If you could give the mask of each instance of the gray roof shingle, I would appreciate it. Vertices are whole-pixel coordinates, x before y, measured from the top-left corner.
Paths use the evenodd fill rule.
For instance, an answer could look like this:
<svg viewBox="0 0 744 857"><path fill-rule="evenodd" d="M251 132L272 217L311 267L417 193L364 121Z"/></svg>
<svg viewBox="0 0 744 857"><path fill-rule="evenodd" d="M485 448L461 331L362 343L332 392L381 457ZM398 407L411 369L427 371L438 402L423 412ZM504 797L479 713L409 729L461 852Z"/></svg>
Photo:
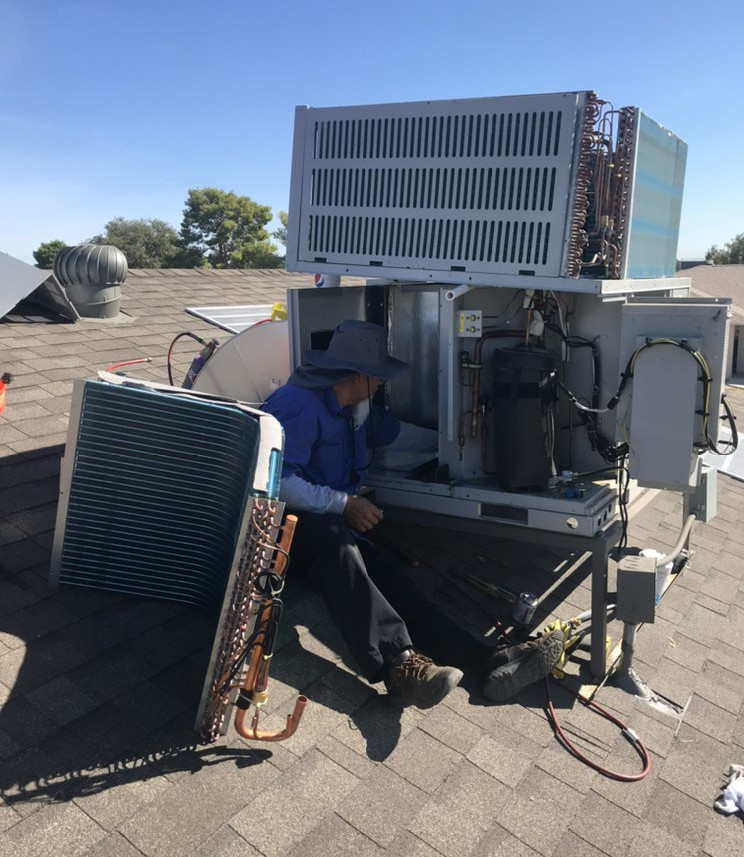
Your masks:
<svg viewBox="0 0 744 857"><path fill-rule="evenodd" d="M692 293L695 297L731 298L733 302L732 309L732 318L736 324L744 324L744 265L715 265L702 264L677 272L678 277L690 277Z"/></svg>
<svg viewBox="0 0 744 857"><path fill-rule="evenodd" d="M184 306L282 302L287 286L312 286L310 277L278 271L152 271L132 271L123 287L122 320L69 323L0 322L0 372L12 372L0 434L0 855L146 855L152 857L207 855L397 854L412 857L560 854L640 855L648 853L733 854L741 851L741 819L717 815L712 808L729 762L744 763L744 562L744 485L724 476L719 479L718 518L693 528L693 558L660 603L657 623L639 630L635 666L646 681L688 706L682 724L608 684L596 697L635 728L652 752L652 773L640 784L617 783L583 766L557 745L544 715L544 688L534 686L506 706L485 706L463 686L431 711L398 710L354 673L319 597L290 575L285 615L272 668L266 724L281 722L298 690L311 699L297 734L283 744L263 745L242 740L232 731L216 745L202 746L191 729L214 630L209 619L193 607L79 589L49 590L47 579L72 382L120 360L150 355L154 362L137 366L135 374L165 382L167 345L182 329L213 337L217 329L184 313ZM430 530L419 532L388 526L387 538L400 538L421 557L427 573L486 562L516 579L554 581L576 560L532 545ZM553 693L560 719L586 751L613 768L636 772L639 759L621 734L556 688ZM683 516L680 497L660 494L632 518L629 543L653 547L674 543ZM549 603L555 615L566 617L589 601L586 563ZM176 356L174 374L182 378L195 349L187 344ZM444 583L443 593L470 618L466 601ZM736 412L744 414L744 390L729 389ZM710 292L692 269L693 285Z"/></svg>

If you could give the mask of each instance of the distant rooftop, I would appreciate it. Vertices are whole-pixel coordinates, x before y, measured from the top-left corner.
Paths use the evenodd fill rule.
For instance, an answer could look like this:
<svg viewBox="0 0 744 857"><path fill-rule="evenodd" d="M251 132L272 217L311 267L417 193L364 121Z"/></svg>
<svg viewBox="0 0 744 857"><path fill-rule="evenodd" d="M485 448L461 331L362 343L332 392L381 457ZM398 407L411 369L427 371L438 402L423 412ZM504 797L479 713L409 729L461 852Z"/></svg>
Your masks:
<svg viewBox="0 0 744 857"><path fill-rule="evenodd" d="M695 266L677 272L676 277L691 277L691 286L694 297L732 298L734 302L732 308L734 322L738 324L744 324L744 265L712 265L705 263L701 263Z"/></svg>

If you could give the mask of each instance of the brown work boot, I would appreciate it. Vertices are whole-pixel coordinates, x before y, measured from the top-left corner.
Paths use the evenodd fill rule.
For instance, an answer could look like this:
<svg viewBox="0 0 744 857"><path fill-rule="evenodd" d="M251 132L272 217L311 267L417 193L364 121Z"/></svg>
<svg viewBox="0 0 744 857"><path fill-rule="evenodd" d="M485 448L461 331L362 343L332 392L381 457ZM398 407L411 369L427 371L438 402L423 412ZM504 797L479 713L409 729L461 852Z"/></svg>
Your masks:
<svg viewBox="0 0 744 857"><path fill-rule="evenodd" d="M413 705L423 709L431 707L442 701L458 684L464 675L459 669L446 666L438 666L429 658L413 651L410 656L400 664L390 664L384 682L389 695L398 699L403 706Z"/></svg>
<svg viewBox="0 0 744 857"><path fill-rule="evenodd" d="M492 702L503 703L512 698L526 685L547 677L556 665L564 649L565 639L563 632L558 630L529 641L495 652L489 662L483 686L483 695Z"/></svg>

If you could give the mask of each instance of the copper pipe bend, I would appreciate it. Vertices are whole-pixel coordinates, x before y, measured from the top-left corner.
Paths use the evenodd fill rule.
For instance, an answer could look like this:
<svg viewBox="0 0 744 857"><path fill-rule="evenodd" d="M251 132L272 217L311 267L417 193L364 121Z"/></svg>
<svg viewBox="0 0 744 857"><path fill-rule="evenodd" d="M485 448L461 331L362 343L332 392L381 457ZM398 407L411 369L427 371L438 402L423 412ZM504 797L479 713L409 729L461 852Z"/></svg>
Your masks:
<svg viewBox="0 0 744 857"><path fill-rule="evenodd" d="M257 729L260 710L255 711L250 727L246 727L244 723L247 709L236 709L234 724L236 730L241 737L251 740L266 741L280 741L291 737L297 729L308 700L304 695L299 695L296 701L293 712L287 716L287 721L284 729L274 732Z"/></svg>

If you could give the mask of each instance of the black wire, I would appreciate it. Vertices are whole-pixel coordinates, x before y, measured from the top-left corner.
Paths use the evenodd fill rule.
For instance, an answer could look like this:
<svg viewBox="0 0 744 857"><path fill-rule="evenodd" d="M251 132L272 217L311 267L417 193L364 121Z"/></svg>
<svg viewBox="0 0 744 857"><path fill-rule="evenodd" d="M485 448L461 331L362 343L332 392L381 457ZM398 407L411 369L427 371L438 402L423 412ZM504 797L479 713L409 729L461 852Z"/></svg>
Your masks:
<svg viewBox="0 0 744 857"><path fill-rule="evenodd" d="M690 354L698 365L701 372L700 380L703 385L703 401L707 400L709 390L713 380L702 356L684 341L678 341L670 339L656 340L649 339L646 343L635 350L629 359L616 392L607 403L606 410L613 410L617 405L628 382L633 376L634 362L642 351L657 345L670 345L680 348ZM627 443L612 444L599 433L597 417L578 408L580 401L563 383L558 382L558 387L566 394L570 402L577 408L580 419L587 427L591 444L607 462L618 461L628 453ZM732 454L738 447L738 435L735 424L735 418L724 393L720 398L732 435L731 441L725 444L726 450L722 449L713 441L708 426L710 419L710 413L701 414L707 419L703 443L697 442L696 447L709 450L720 455ZM551 325L550 329L560 335L568 347L592 347L594 367L592 406L595 410L599 410L599 397L600 357L596 342L579 337L566 337L559 328Z"/></svg>
<svg viewBox="0 0 744 857"><path fill-rule="evenodd" d="M353 416L349 418L349 424L351 431L351 448L352 458L351 483L354 484L359 477L361 470L366 471L374 462L377 452L376 442L374 430L374 423L372 420L372 402L369 382L371 377L366 375L368 396L367 398L370 403L370 410L367 419L369 419L371 447L371 455L367 456L365 440L365 463L363 468L357 468L356 463L356 445L355 440ZM360 426L360 432L364 426Z"/></svg>
<svg viewBox="0 0 744 857"><path fill-rule="evenodd" d="M717 445L712 439L708 430L706 430L706 438L707 448L715 454L724 455L734 454L738 446L738 433L735 420L736 419L728 403L725 393L721 395L721 403L724 408L726 421L728 421L731 433L731 441L725 442L726 451L719 449Z"/></svg>
<svg viewBox="0 0 744 857"><path fill-rule="evenodd" d="M287 571L289 563L289 555L277 545L275 550L285 556L285 566L282 575L273 570L269 570L261 572L257 575L255 582L256 589L263 595L267 597L275 597L283 590L286 571Z"/></svg>
<svg viewBox="0 0 744 857"><path fill-rule="evenodd" d="M495 316L484 316L484 318L493 319L497 320L505 315L514 301L522 295L522 291L518 290L514 294L501 313ZM504 322L505 324L513 320L522 308L520 305L508 320Z"/></svg>
<svg viewBox="0 0 744 857"><path fill-rule="evenodd" d="M616 406L628 382L633 376L634 363L640 353L650 347L661 345L669 345L677 347L685 351L693 357L701 372L700 380L703 385L703 401L705 407L710 407L709 402L706 406L709 391L713 381L703 356L684 341L680 341L669 339L648 339L645 344L641 346L633 352L623 373L619 387L615 395L608 403L607 408L612 409ZM738 435L735 425L735 418L723 393L720 399L725 411L725 415L732 432L732 439L726 452L720 450L712 439L708 426L711 414L705 411L701 414L706 421L705 425L704 442L695 444L698 448L707 449L717 454L731 454L736 450L738 443Z"/></svg>
<svg viewBox="0 0 744 857"><path fill-rule="evenodd" d="M623 462L618 474L619 478L618 483L618 508L622 525L622 530L620 539L618 543L618 548L622 550L627 546L628 536L629 517L628 504L628 490L630 478L626 457Z"/></svg>
<svg viewBox="0 0 744 857"><path fill-rule="evenodd" d="M596 414L582 409L578 397L562 382L558 381L557 386L567 397L569 401L576 409L580 420L586 429L591 448L598 453L608 464L615 464L627 455L628 447L626 443L613 443L600 431L598 418ZM592 353L592 408L598 411L601 379L601 357L596 341L576 336L566 336L556 325L550 325L550 329L561 337L568 348L590 348Z"/></svg>
<svg viewBox="0 0 744 857"><path fill-rule="evenodd" d="M370 428L370 437L372 454L365 466L365 471L371 466L374 461L377 452L374 428L374 422L372 418L372 412L373 404L371 399L370 386L370 376L367 376L367 384L368 400L370 403L370 410L368 416Z"/></svg>
<svg viewBox="0 0 744 857"><path fill-rule="evenodd" d="M217 690L217 695L222 695L228 691L232 683L252 649L261 641L265 655L271 655L277 634L279 622L283 613L283 603L279 598L274 598L270 600L271 613L268 619L255 629L246 642L239 655L233 663L222 684ZM259 614L265 608L267 600L259 604Z"/></svg>
<svg viewBox="0 0 744 857"><path fill-rule="evenodd" d="M569 399L570 403L577 407L577 414L582 423L586 428L591 447L609 464L615 464L628 454L628 444L624 442L614 444L600 432L596 414L584 410L578 407L579 402L575 396L562 382L558 381L557 386Z"/></svg>

